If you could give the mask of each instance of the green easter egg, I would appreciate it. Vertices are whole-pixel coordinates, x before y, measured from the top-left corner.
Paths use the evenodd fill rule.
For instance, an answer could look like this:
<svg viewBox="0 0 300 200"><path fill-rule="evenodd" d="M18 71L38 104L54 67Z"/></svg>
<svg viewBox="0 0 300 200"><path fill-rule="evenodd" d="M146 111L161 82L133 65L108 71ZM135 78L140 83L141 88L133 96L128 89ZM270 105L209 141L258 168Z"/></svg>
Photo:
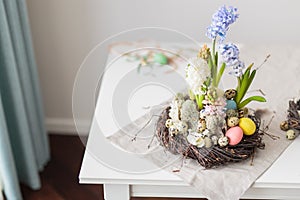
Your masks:
<svg viewBox="0 0 300 200"><path fill-rule="evenodd" d="M168 64L168 60L167 56L163 55L165 54L160 53L156 53L155 55L154 53L154 61L159 64L164 65Z"/></svg>

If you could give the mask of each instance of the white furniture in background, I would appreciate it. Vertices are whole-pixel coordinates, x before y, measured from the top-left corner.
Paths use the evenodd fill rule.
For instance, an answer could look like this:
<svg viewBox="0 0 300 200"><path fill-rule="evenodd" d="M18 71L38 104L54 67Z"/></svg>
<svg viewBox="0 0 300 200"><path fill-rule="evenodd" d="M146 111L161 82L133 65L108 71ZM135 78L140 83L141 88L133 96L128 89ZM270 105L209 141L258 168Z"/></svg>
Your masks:
<svg viewBox="0 0 300 200"><path fill-rule="evenodd" d="M106 146L105 142L99 135L99 127L94 119L92 126L88 142L80 173L79 178L81 184L104 184L105 200L128 200L132 197L175 197L198 198L202 197L200 194L174 174L161 170L146 174L137 174L123 173L110 168L102 164L94 155L89 152L89 149L97 148L102 149L101 146ZM242 198L259 199L278 199L287 200L289 199L300 200L300 163L298 159L296 159L300 150L300 140L296 140L293 144L291 144L278 160L263 174L245 194ZM152 165L146 160L132 157L132 155L126 155L125 153L121 155L110 154L117 160L122 158L137 165ZM108 154L111 152L102 152Z"/></svg>
<svg viewBox="0 0 300 200"><path fill-rule="evenodd" d="M134 167L138 169L154 169L155 167L152 163L135 155L123 151L113 147L105 138L119 130L115 115L122 114L114 111L114 90L118 87L118 81L121 80L123 75L134 69L135 65L126 63L125 60L119 60L114 63L107 72L104 77L89 135L89 137L79 176L79 182L82 184L104 184L105 200L128 200L132 197L176 197L197 198L204 197L195 190L175 175L163 170L155 170L150 173L126 173L121 171ZM244 195L243 198L260 199L279 199L286 200L291 199L300 200L300 161L299 157L300 147L300 140L298 137L285 151L280 157L253 185ZM156 87L145 87L145 91L140 91L136 93L134 106L129 106L129 110L131 119L136 119L148 111L140 108L141 98L145 104L144 106L159 103L169 98L172 94L164 96L160 96ZM269 80L264 78L265 74L271 75L276 72L276 59L275 59L273 68L264 68L259 72L263 74L257 79L265 83L256 83L270 85ZM294 73L298 73L297 63L291 63L291 59L285 64L293 71L283 70L281 74L283 78L288 77L292 77ZM266 48L261 48L255 47L244 53L253 57L263 58L262 51ZM279 94L267 89L266 92L271 99L278 99ZM272 54L277 56L281 59L285 57L276 47ZM115 162L110 164L118 167L109 167L105 159L113 158ZM287 93L292 94L292 91L285 89L281 84L281 88ZM152 93L152 98L142 98ZM293 53L292 49L288 49L287 53ZM246 51L246 47L241 50ZM289 57L293 59L293 54ZM134 83L134 79L130 79ZM175 88L179 90L183 88ZM118 124L122 126L126 124Z"/></svg>

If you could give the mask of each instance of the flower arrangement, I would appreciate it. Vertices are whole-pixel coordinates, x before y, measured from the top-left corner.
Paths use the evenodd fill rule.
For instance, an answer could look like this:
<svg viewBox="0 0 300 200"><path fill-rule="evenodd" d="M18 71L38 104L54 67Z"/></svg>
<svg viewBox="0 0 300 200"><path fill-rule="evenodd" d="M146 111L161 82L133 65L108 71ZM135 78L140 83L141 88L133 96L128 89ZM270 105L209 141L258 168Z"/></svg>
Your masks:
<svg viewBox="0 0 300 200"><path fill-rule="evenodd" d="M252 101L267 102L263 96L252 96L244 98L255 77L257 69L253 69L254 64L252 63L246 68L244 62L239 59L239 49L234 43L224 43L229 27L238 19L237 8L223 6L213 14L211 25L207 29L207 37L212 40L212 46L210 49L206 44L201 48L197 56L189 59L186 68L186 80L190 88L189 95L177 94L167 109L162 113L158 122L156 135L163 146L174 153L180 153L188 157L195 159L203 166L208 168L224 164L228 162L238 162L252 156L256 147L264 147L262 140L262 134L259 132L260 120L245 107ZM235 88L224 91L218 87L226 68L230 74L238 80Z"/></svg>

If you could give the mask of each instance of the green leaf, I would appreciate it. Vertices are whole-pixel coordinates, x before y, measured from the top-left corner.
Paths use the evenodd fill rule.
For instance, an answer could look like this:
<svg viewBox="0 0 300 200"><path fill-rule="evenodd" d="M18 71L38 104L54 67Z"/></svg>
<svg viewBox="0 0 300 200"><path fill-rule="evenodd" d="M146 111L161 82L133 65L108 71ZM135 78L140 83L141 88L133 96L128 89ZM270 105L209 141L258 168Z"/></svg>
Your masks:
<svg viewBox="0 0 300 200"><path fill-rule="evenodd" d="M238 105L238 109L245 107L246 105L252 101L262 102L266 102L266 99L264 97L260 96L254 96L250 97L246 99L240 103Z"/></svg>
<svg viewBox="0 0 300 200"><path fill-rule="evenodd" d="M249 83L251 84L256 74L256 71L258 70L253 70L251 73L251 74L249 78Z"/></svg>
<svg viewBox="0 0 300 200"><path fill-rule="evenodd" d="M242 76L243 77L238 78L238 80L237 95L235 99L238 105L241 102L244 96L247 92L253 80L256 73L256 70L254 70L251 72L251 69L253 67L254 63L251 63L247 68ZM250 71L251 73L250 75Z"/></svg>
<svg viewBox="0 0 300 200"><path fill-rule="evenodd" d="M211 71L212 71L213 65L211 56L209 56L208 62L208 66L209 66Z"/></svg>
<svg viewBox="0 0 300 200"><path fill-rule="evenodd" d="M207 79L204 83L205 86L208 87L210 85L211 81L210 77L209 79L208 77Z"/></svg>
<svg viewBox="0 0 300 200"><path fill-rule="evenodd" d="M204 95L195 95L195 98L199 109L201 110L203 107L202 101L204 100Z"/></svg>
<svg viewBox="0 0 300 200"><path fill-rule="evenodd" d="M248 83L246 90L246 92L247 92L250 86L251 85L256 74L256 70L253 70L249 78Z"/></svg>
<svg viewBox="0 0 300 200"><path fill-rule="evenodd" d="M247 73L249 76L251 68L253 67L254 63L251 63L247 68L242 76L242 80L246 75Z"/></svg>
<svg viewBox="0 0 300 200"><path fill-rule="evenodd" d="M238 87L237 85L236 91L239 92L241 85L242 80L241 77L237 77L238 83Z"/></svg>
<svg viewBox="0 0 300 200"><path fill-rule="evenodd" d="M212 50L211 54L213 59L214 62L215 60L215 51L216 41L216 37L213 41Z"/></svg>
<svg viewBox="0 0 300 200"><path fill-rule="evenodd" d="M220 68L217 76L216 85L218 86L220 81L225 69L226 65L227 64L223 63Z"/></svg>
<svg viewBox="0 0 300 200"><path fill-rule="evenodd" d="M242 78L240 87L237 93L235 100L238 105L242 99L247 91L248 82L249 78L250 70L246 70Z"/></svg>
<svg viewBox="0 0 300 200"><path fill-rule="evenodd" d="M243 80L245 77L247 73L249 73L250 70L247 68L243 74L241 78Z"/></svg>
<svg viewBox="0 0 300 200"><path fill-rule="evenodd" d="M255 63L251 63L248 67L247 69L249 69L249 71L250 71L254 64Z"/></svg>

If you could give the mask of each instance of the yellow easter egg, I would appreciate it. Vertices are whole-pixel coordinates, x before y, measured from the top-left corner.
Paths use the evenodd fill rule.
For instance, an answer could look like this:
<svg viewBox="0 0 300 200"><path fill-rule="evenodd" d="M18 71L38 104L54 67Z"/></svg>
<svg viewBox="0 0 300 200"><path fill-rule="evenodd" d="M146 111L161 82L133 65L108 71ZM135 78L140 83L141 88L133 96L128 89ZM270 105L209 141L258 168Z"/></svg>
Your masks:
<svg viewBox="0 0 300 200"><path fill-rule="evenodd" d="M244 131L242 132L246 135L251 135L255 133L256 129L256 125L250 118L242 117L244 118L240 118L239 123L239 127Z"/></svg>

